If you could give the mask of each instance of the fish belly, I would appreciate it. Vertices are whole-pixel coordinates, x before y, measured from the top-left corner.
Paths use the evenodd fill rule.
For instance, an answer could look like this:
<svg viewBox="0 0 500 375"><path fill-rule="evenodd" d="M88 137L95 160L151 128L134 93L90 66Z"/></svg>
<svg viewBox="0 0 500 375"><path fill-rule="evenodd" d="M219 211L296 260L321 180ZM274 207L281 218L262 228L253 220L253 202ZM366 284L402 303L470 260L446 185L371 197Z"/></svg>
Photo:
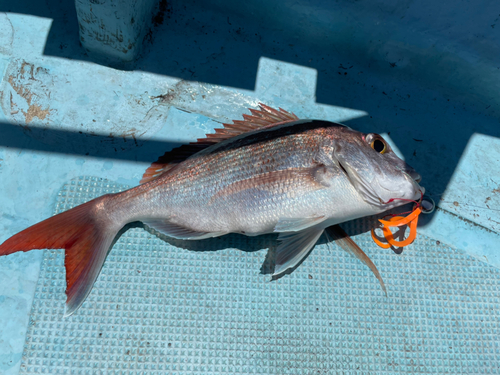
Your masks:
<svg viewBox="0 0 500 375"><path fill-rule="evenodd" d="M377 213L372 206L363 201L359 195L348 182L339 177L331 186L315 189L308 185L290 181L281 182L279 189L268 186L251 187L231 194L222 194L215 193L209 198L204 199L199 196L195 196L176 202L174 198L170 203L167 215L171 223L199 232L228 233L242 233L248 235L256 235L273 232L280 221L287 220L310 219L323 219L325 224L332 225L364 216Z"/></svg>

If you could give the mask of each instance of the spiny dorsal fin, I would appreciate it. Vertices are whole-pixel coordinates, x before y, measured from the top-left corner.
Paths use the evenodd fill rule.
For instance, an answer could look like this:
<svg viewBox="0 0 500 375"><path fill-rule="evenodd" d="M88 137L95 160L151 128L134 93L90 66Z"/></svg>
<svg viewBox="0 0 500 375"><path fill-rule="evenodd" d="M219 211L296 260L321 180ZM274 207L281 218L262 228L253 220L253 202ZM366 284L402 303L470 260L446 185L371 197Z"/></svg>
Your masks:
<svg viewBox="0 0 500 375"><path fill-rule="evenodd" d="M234 120L232 124L223 124L224 128L220 128L214 129L215 133L206 135L206 138L202 138L187 145L184 145L167 152L149 167L144 174L140 182L142 184L155 179L170 170L181 162L200 151L214 144L229 138L258 129L270 127L298 120L297 116L282 109L277 110L263 104L259 103L260 110L254 109L250 109L251 115L243 115L244 120Z"/></svg>

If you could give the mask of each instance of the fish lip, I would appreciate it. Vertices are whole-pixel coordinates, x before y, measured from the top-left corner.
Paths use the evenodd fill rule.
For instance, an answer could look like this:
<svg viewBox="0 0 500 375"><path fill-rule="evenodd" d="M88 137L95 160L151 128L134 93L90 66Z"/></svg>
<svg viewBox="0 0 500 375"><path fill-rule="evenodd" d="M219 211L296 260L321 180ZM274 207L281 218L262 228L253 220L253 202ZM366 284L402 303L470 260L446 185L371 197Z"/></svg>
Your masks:
<svg viewBox="0 0 500 375"><path fill-rule="evenodd" d="M420 197L418 197L414 199L404 199L402 200L407 200L408 202L412 201L416 202L420 201L423 197L425 193L425 188L419 185L418 181L419 183L421 180L421 175L416 172L414 174L418 176L418 180L411 176L410 173L406 172L407 171L402 171L406 178L410 180L413 184L417 192L420 193ZM380 202L384 205L388 205L393 202L399 200L401 200L401 198L392 198L387 201L388 202L383 202L380 198ZM385 189L388 191L392 192L392 191ZM384 188L383 186L380 187Z"/></svg>
<svg viewBox="0 0 500 375"><path fill-rule="evenodd" d="M387 201L388 202L384 202L380 198L380 203L387 206L391 205L390 206L389 208L393 208L398 206L392 206L391 203L399 200L408 201L408 203L412 201L416 203L420 201L423 197L425 193L425 189L422 185L421 187L418 182L422 180L419 173L414 173L420 177L417 182L408 172L402 171L405 177L412 181L416 191L420 193L420 197L413 199L392 198ZM384 188L383 186L380 187Z"/></svg>

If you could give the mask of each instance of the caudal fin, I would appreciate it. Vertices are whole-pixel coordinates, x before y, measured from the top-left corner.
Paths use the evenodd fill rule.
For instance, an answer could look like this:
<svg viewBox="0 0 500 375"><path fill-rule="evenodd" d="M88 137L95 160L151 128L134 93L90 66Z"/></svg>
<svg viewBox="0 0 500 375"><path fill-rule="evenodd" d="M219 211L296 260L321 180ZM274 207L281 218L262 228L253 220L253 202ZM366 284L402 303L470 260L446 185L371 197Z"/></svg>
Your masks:
<svg viewBox="0 0 500 375"><path fill-rule="evenodd" d="M0 256L34 249L65 249L65 262L67 289L66 316L70 315L78 309L90 292L95 281L101 269L110 247L117 233L122 228L117 228L116 223L109 222L104 203L111 197L107 195L96 199L54 216L30 227L6 240L0 247Z"/></svg>

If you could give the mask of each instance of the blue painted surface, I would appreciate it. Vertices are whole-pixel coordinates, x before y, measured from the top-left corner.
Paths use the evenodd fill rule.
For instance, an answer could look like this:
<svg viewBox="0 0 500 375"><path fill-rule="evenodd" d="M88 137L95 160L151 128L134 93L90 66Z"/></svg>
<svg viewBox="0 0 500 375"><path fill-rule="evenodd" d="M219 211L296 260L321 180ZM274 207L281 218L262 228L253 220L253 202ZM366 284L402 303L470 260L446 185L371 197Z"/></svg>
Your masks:
<svg viewBox="0 0 500 375"><path fill-rule="evenodd" d="M144 0L124 2L120 1L98 1L76 0L75 5L79 23L80 39L83 47L93 58L116 67L124 68L139 57L146 35L153 27L152 21L155 15L159 2L152 0Z"/></svg>
<svg viewBox="0 0 500 375"><path fill-rule="evenodd" d="M0 241L53 214L57 191L71 179L86 175L100 177L128 185L136 185L148 164L167 149L204 135L224 120L239 119L244 110L260 102L294 111L297 115L339 121L361 131L387 133L404 158L424 176L423 184L440 207L421 229L427 235L498 267L500 174L499 151L500 30L498 2L487 0L456 5L446 2L424 1L391 2L382 0L364 4L349 1L279 3L254 1L243 4L217 1L206 4L170 1L163 24L157 26L134 71L122 71L94 64L79 45L74 4L57 0L44 4L27 0L1 6L0 20L0 94ZM42 254L37 251L0 258L0 370L9 375L18 373L26 328Z"/></svg>

